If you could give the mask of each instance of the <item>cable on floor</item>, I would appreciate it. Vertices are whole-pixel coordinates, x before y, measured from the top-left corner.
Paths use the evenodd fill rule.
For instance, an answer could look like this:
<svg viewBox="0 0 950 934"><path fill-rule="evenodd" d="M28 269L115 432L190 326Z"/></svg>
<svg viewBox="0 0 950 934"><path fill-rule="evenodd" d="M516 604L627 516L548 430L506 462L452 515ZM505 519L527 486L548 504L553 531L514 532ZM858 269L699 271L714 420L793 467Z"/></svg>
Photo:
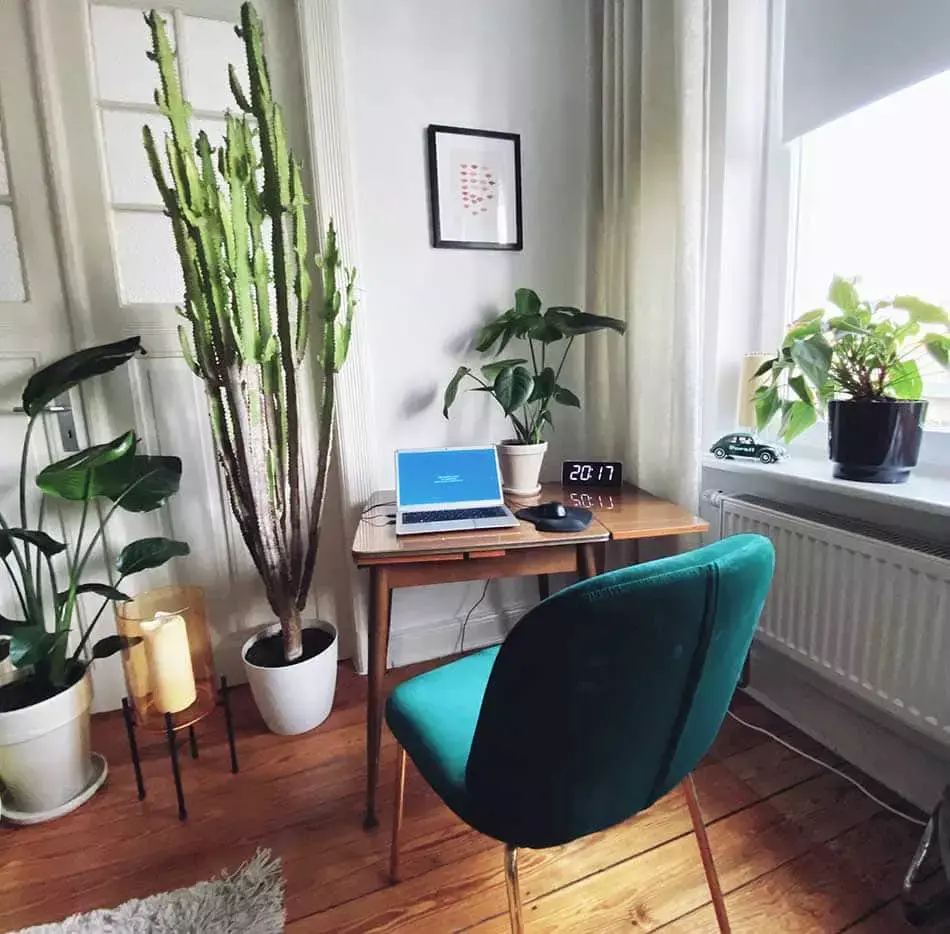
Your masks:
<svg viewBox="0 0 950 934"><path fill-rule="evenodd" d="M734 720L745 727L769 738L795 753L847 781L880 807L894 815L920 827L927 827L927 822L891 806L876 796L857 780L832 765L804 752L793 745L765 728L757 726L746 721L729 710L728 715Z"/></svg>
<svg viewBox="0 0 950 934"><path fill-rule="evenodd" d="M468 611L463 621L460 631L459 639L456 645L458 652L464 652L464 644L466 629L469 622L475 610L485 599L491 579L486 579L481 595Z"/></svg>

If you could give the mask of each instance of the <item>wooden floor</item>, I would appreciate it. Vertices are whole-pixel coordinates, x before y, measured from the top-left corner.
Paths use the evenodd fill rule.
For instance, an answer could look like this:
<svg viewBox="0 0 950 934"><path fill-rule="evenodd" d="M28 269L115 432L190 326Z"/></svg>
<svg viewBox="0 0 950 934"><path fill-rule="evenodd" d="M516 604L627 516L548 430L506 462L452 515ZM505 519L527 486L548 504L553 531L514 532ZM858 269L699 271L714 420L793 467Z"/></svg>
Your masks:
<svg viewBox="0 0 950 934"><path fill-rule="evenodd" d="M395 760L393 739L386 735L383 749L381 807L385 826L369 834L361 829L365 681L343 666L334 714L322 728L304 738L282 738L267 734L244 688L234 696L241 773L229 775L223 725L218 718L199 727L200 760L184 760L184 782L191 814L187 825L178 824L168 764L157 739L144 749L148 799L138 803L120 716L108 715L93 722L94 747L108 756L111 771L107 787L78 812L46 826L0 830L0 930L6 931L189 884L236 866L264 845L283 859L289 932L507 932L501 845L468 829L438 801L410 765L407 788L402 885L389 887L385 873ZM920 831L880 810L844 781L728 719L712 752L696 773L696 782L735 932L840 932L890 934L915 930L904 924L895 897ZM528 932L661 931L671 934L715 931L715 923L683 795L677 790L642 815L617 828L558 849L523 854L522 883ZM736 711L817 753L820 749L752 701L737 698ZM391 673L393 682L418 668Z"/></svg>

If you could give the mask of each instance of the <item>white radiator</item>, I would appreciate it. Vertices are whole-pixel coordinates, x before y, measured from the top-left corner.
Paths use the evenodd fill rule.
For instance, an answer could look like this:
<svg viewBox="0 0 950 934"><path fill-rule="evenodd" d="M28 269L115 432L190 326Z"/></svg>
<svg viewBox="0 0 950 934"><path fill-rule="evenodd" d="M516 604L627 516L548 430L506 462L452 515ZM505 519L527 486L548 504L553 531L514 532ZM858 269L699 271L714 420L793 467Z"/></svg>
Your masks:
<svg viewBox="0 0 950 934"><path fill-rule="evenodd" d="M761 642L780 651L892 715L946 744L950 743L950 548L921 543L857 522L746 497L713 494L712 501L720 506L721 536L752 532L768 536L776 549L776 573L757 636Z"/></svg>

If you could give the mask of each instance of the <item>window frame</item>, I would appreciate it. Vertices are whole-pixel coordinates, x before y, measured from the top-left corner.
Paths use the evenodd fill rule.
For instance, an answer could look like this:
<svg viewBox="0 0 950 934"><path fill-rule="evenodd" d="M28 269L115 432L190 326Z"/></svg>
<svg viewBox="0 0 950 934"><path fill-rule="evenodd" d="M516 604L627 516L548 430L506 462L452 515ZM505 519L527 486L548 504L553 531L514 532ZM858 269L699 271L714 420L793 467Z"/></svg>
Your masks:
<svg viewBox="0 0 950 934"><path fill-rule="evenodd" d="M764 347L772 349L780 345L787 327L794 317L794 273L797 255L802 147L800 138L784 143L782 136L785 0L773 0L773 13L770 25L769 83L765 135L763 229L762 275L761 281L762 311L759 336ZM950 428L925 427L921 455L921 465L950 475ZM813 455L827 450L827 422L819 417L818 423L792 443L793 451Z"/></svg>

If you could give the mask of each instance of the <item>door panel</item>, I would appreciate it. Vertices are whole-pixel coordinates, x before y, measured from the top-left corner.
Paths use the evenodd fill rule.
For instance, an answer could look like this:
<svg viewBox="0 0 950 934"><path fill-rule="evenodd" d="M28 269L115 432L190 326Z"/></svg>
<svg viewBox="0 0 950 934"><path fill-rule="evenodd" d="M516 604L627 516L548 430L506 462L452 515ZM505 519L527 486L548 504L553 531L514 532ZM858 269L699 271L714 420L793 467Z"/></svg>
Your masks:
<svg viewBox="0 0 950 934"><path fill-rule="evenodd" d="M139 591L171 581L200 584L209 593L216 660L221 673L244 680L238 650L250 627L272 619L259 580L232 518L214 455L202 385L188 370L180 356L174 305L181 301L183 289L169 222L164 216L142 151L141 126L147 122L161 141L166 126L152 99L158 69L145 56L150 38L141 13L153 5L139 0L36 0L44 68L53 78L59 103L56 113L70 146L62 162L70 212L82 222L71 235L67 249L75 252L89 298L77 312L77 326L87 343L140 334L149 355L101 381L87 401L87 415L98 436L110 437L134 425L147 451L181 456L184 468L180 493L160 513L131 517L122 514L108 538L114 547L138 535L169 535L189 541L193 554L129 583ZM176 0L161 5L179 56L183 89L194 105L193 128L205 128L214 141L222 136L224 111L231 103L225 72L230 61L243 68L243 48L233 30L240 8L239 0ZM294 0L255 0L264 21L275 90L284 107L291 143L306 156ZM342 543L342 521L334 486L330 490L318 579L335 582L316 591L307 612L339 621L335 607L348 608L348 543ZM109 660L97 677L97 696L103 706L119 706L122 690L120 667ZM306 450L317 450L312 402L306 396L301 407ZM351 627L347 618L341 628L341 649L348 655Z"/></svg>

